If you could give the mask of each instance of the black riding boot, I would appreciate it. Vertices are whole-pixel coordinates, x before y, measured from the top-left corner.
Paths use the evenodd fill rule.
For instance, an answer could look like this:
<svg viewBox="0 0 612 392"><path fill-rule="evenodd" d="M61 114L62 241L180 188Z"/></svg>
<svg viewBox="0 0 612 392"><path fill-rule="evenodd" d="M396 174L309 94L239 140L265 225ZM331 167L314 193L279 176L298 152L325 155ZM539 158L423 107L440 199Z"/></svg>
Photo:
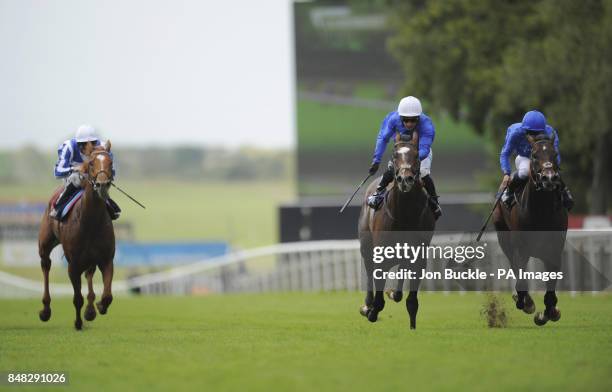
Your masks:
<svg viewBox="0 0 612 392"><path fill-rule="evenodd" d="M106 204L107 210L112 220L115 220L119 218L121 211L120 207L119 207L115 201L110 198L106 199Z"/></svg>
<svg viewBox="0 0 612 392"><path fill-rule="evenodd" d="M71 183L69 183L64 190L58 199L55 203L55 207L52 208L49 214L49 216L57 220L61 220L61 212L67 203L78 190L79 188L75 186Z"/></svg>
<svg viewBox="0 0 612 392"><path fill-rule="evenodd" d="M527 182L528 178L522 179L518 176L518 172L513 172L511 176L510 180L506 189L502 195L501 201L503 202L508 209L510 209L516 200L515 192L519 187L523 185Z"/></svg>
<svg viewBox="0 0 612 392"><path fill-rule="evenodd" d="M376 210L379 208L383 200L387 185L393 180L394 169L392 164L388 164L386 171L384 173L374 194L373 194L367 199L368 206Z"/></svg>
<svg viewBox="0 0 612 392"><path fill-rule="evenodd" d="M429 205L433 212L436 220L442 215L442 211L438 201L439 197L436 192L435 186L433 180L430 175L426 175L428 176L422 177L422 181L426 190L429 195Z"/></svg>
<svg viewBox="0 0 612 392"><path fill-rule="evenodd" d="M568 188L565 183L561 180L561 196L563 205L569 212L573 207L575 202Z"/></svg>

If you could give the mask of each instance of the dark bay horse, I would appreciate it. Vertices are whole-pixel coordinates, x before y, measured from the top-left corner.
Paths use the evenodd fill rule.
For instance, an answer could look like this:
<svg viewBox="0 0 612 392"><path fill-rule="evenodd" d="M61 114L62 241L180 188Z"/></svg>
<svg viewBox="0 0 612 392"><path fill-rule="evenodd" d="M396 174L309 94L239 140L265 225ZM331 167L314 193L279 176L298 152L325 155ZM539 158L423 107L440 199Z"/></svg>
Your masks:
<svg viewBox="0 0 612 392"><path fill-rule="evenodd" d="M367 283L365 302L359 312L371 322L377 321L378 315L383 309L385 302L383 293L385 284L384 279L374 279L373 274L375 267L388 271L396 265L400 268L408 268L416 271L417 277L424 268L426 260L420 259L410 266L405 260L391 259L375 266L373 262L373 251L376 246L394 246L398 241L414 246L429 245L435 226L435 218L428 204L428 197L420 180L420 165L418 149L418 136L415 131L413 139L407 135L397 136L393 151L393 163L395 171L394 180L389 186L382 205L376 212L367 205L366 200L374 191L380 179L373 181L366 191L359 220L360 251L365 268ZM416 319L418 308L417 292L420 282L418 278L409 280L409 294L406 300L406 306L409 316L411 329L416 328ZM397 279L397 289L388 292L390 298L397 302L402 300L403 279Z"/></svg>
<svg viewBox="0 0 612 392"><path fill-rule="evenodd" d="M81 311L84 301L81 291L81 276L84 272L88 283L87 305L84 316L87 321L93 321L97 315L94 306L95 295L92 282L93 275L97 266L102 274L104 287L101 300L95 304L100 314L105 314L112 301L111 285L113 274L113 261L115 250L115 240L112 222L105 204L112 179L112 159L110 153L110 141L104 147L97 147L79 169L83 176L84 195L76 203L65 219L61 222L49 217L51 200L43 216L39 234L39 252L44 280L43 308L39 314L41 321L48 321L51 315L49 287L49 272L51 265L50 253L56 245L61 244L68 263L68 274L74 290L73 302L76 312L75 328L79 331L82 327Z"/></svg>
<svg viewBox="0 0 612 392"><path fill-rule="evenodd" d="M568 221L567 212L562 203L560 191L561 182L554 143L554 137L550 138L543 135L538 137L528 136L528 140L531 145L531 160L528 180L516 202L510 210L502 203L498 204L493 216L493 220L500 246L508 259L517 278L515 299L517 308L529 314L535 313L535 304L528 292L527 283L524 279L519 279L519 270L524 270L530 257L540 258L548 272L557 272L561 270L562 254L565 244ZM545 311L536 314L533 321L538 325L544 325L548 320L559 321L561 314L556 307L557 299L555 292L556 279L551 279L546 284L546 293L544 297Z"/></svg>

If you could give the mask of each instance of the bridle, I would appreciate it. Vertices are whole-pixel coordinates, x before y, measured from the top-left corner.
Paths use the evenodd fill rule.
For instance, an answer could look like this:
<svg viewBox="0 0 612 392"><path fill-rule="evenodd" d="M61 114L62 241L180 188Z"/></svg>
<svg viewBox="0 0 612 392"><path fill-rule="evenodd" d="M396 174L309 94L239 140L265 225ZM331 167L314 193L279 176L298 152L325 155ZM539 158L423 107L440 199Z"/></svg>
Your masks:
<svg viewBox="0 0 612 392"><path fill-rule="evenodd" d="M418 156L418 151L417 153L416 162L416 166L414 169L410 164L408 167L400 165L399 168L395 163L395 157L398 152L397 150L405 147L410 149L415 148L419 148L411 142L403 141L399 141L394 144L394 148L393 153L394 157L393 161L394 167L394 178L396 181L401 180L399 173L401 169L409 169L413 175L415 180L416 181L420 180L420 160Z"/></svg>
<svg viewBox="0 0 612 392"><path fill-rule="evenodd" d="M95 151L91 153L91 158L88 163L87 176L87 180L93 188L94 190L98 189L99 185L97 185L97 177L102 173L106 174L108 179L110 184L113 181L112 170L104 169L99 170L97 173L93 174L91 172L93 168L94 158L99 155L106 155L110 158L110 154L106 151ZM112 163L112 158L111 161Z"/></svg>
<svg viewBox="0 0 612 392"><path fill-rule="evenodd" d="M530 159L530 179L534 186L536 191L544 190L542 178L543 177L542 172L544 170L554 170L556 166L554 162L557 154L554 148L554 146L551 140L547 138L538 140L533 143ZM552 159L545 162L541 163L541 168L539 160L535 157L536 147L549 142L552 146L552 150L554 153ZM553 190L558 186L557 182L553 178ZM555 170L555 177L559 177L558 176Z"/></svg>

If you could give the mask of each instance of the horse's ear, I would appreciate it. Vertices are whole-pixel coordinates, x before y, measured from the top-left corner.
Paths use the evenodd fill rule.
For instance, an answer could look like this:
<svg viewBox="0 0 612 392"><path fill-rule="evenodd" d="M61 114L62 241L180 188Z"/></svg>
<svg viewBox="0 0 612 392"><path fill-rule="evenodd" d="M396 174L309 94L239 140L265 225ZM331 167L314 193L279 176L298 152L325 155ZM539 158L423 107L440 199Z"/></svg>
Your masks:
<svg viewBox="0 0 612 392"><path fill-rule="evenodd" d="M414 132L413 130L411 142L413 145L418 147L419 143L419 133L415 130Z"/></svg>
<svg viewBox="0 0 612 392"><path fill-rule="evenodd" d="M111 141L109 140L107 140L104 145L104 147L108 153L109 152L111 151Z"/></svg>
<svg viewBox="0 0 612 392"><path fill-rule="evenodd" d="M401 136L399 132L396 132L395 137L395 142L398 143L401 141Z"/></svg>

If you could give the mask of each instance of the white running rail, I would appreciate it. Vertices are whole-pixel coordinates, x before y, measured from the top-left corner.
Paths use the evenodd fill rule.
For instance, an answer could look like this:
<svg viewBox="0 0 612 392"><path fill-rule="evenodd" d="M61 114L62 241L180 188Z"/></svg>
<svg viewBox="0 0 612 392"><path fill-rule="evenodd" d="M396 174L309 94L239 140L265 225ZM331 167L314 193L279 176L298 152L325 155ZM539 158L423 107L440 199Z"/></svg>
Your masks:
<svg viewBox="0 0 612 392"><path fill-rule="evenodd" d="M242 251L128 279L113 282L113 293L138 292L144 294L177 294L181 295L234 292L359 290L361 286L362 267L358 240L333 240L290 243L285 243ZM610 279L612 260L612 231L598 232L568 231L568 238L576 248L587 254L587 259L596 261L594 267ZM42 280L33 280L0 271L0 297L39 297L42 293ZM467 234L435 234L431 244L460 244L464 242ZM70 284L51 283L50 288L51 296L72 295L73 291ZM427 280L422 288L430 290L447 290L447 281L435 282ZM594 279L575 272L568 283L570 289L581 286L575 279ZM486 233L482 242L497 243L496 233ZM495 290L513 289L513 282L509 280L507 285L500 284ZM566 249L566 256L571 268L575 253ZM503 257L497 245L497 253L488 257Z"/></svg>

